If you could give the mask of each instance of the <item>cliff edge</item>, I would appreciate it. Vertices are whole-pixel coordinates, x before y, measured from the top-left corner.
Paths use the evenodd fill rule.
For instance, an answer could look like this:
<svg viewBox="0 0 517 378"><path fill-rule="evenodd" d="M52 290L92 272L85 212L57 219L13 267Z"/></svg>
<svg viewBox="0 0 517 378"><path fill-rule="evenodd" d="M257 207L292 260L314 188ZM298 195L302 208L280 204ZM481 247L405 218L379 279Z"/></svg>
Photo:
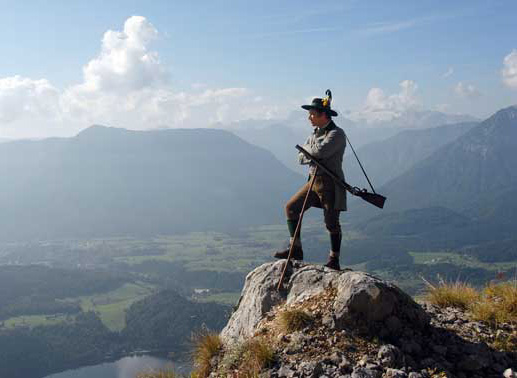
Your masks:
<svg viewBox="0 0 517 378"><path fill-rule="evenodd" d="M241 377L250 376L273 377L348 377L356 378L407 377L514 377L517 360L516 350L497 350L485 343L484 332L489 333L482 323L469 321L458 309L442 309L427 303L419 304L395 285L365 272L355 271L335 271L317 265L295 262L289 263L282 291L275 290L286 260L262 264L247 275L238 305L220 335L223 346L217 355L210 360L210 377ZM516 330L514 324L502 326L502 331L513 335Z"/></svg>

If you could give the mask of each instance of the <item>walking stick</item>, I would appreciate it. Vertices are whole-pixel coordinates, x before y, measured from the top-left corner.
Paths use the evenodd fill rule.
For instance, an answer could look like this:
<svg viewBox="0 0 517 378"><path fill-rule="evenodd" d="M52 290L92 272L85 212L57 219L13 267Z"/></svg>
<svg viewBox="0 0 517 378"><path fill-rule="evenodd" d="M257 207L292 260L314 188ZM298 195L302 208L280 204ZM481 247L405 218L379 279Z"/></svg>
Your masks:
<svg viewBox="0 0 517 378"><path fill-rule="evenodd" d="M318 166L316 166L313 176L310 182L309 189L305 197L299 218L296 229L294 234L293 241L290 245L288 257L284 266L282 274L279 282L277 287L277 291L280 291L286 270L292 255L294 243L299 234L300 230L305 209L307 204L308 198L312 189L316 176L318 170Z"/></svg>

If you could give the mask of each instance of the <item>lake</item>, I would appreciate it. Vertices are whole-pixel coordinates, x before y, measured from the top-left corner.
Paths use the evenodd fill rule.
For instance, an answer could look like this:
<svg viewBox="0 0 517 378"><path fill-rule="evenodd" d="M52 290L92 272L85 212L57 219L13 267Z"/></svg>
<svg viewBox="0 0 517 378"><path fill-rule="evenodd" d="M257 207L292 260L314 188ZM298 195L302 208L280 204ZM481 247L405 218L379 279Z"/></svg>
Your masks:
<svg viewBox="0 0 517 378"><path fill-rule="evenodd" d="M174 361L160 357L145 355L124 357L114 362L107 362L96 365L83 367L76 369L69 370L44 377L47 378L131 378L135 378L138 373L151 371L156 369L173 367L176 373L189 373L191 370L191 364L188 362L182 362Z"/></svg>

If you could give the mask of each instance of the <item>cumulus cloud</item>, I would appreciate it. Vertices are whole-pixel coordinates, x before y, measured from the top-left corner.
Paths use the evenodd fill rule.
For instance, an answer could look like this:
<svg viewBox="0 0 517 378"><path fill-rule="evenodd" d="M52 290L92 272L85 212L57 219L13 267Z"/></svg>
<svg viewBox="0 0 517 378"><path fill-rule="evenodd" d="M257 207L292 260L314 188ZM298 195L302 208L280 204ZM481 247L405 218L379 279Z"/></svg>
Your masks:
<svg viewBox="0 0 517 378"><path fill-rule="evenodd" d="M85 65L83 69L83 82L79 84L66 89L61 97L61 106L63 110L70 118L81 119L85 122L115 122L120 125L124 122L131 120L138 122L145 122L156 116L157 105L163 98L169 98L168 89L169 77L166 67L161 63L157 52L149 50L149 44L159 36L157 29L145 18L140 16L132 16L125 21L123 31L107 30L102 39L100 54Z"/></svg>
<svg viewBox="0 0 517 378"><path fill-rule="evenodd" d="M139 90L148 87L160 86L168 81L168 74L166 68L161 64L157 52L148 51L148 44L158 37L158 32L153 25L142 16L132 16L125 22L123 31L116 31L108 30L104 35L102 41L101 54L90 62L83 68L84 82L78 89L89 91L101 91L105 93Z"/></svg>
<svg viewBox="0 0 517 378"><path fill-rule="evenodd" d="M0 122L5 124L13 122L22 118L38 118L43 117L54 118L58 116L59 112L59 91L54 87L45 79L34 80L15 75L14 77L0 78Z"/></svg>
<svg viewBox="0 0 517 378"><path fill-rule="evenodd" d="M417 94L418 85L411 80L405 80L399 83L400 88L399 92L387 96L381 88L374 88L370 89L367 95L365 103L361 111L350 113L351 118L358 121L365 121L368 123L383 121L389 121L399 117L407 111L418 110L421 106L421 102Z"/></svg>
<svg viewBox="0 0 517 378"><path fill-rule="evenodd" d="M513 49L511 53L506 56L503 61L503 68L501 72L503 81L505 85L512 89L517 89L517 50Z"/></svg>
<svg viewBox="0 0 517 378"><path fill-rule="evenodd" d="M282 110L277 107L269 105L246 88L210 88L205 84L193 83L191 92L177 91L171 87L167 68L160 61L158 53L149 49L149 44L160 36L159 32L148 20L140 16L134 16L125 21L123 31L107 31L102 40L101 53L84 67L84 82L65 91L61 103L64 110L71 115L82 118L87 123L104 123L134 128L147 128L160 126L181 127L206 127L218 122L227 123L249 118L273 118Z"/></svg>
<svg viewBox="0 0 517 378"><path fill-rule="evenodd" d="M193 83L189 91L180 91L172 87L168 68L160 61L159 54L151 49L151 43L160 37L160 33L145 17L133 16L126 20L121 31L108 30L103 36L99 54L84 65L82 82L61 90L57 89L47 79L35 80L18 76L0 79L0 120L5 131L5 123L19 121L16 127L23 127L23 119L26 125L36 117L44 119L49 123L58 122L71 128L76 125L72 133L93 123L138 129L145 129L159 127L207 127L215 123L228 123L251 118L262 119L277 118L288 113L286 109L270 103L247 88L209 88L207 84ZM41 136L45 134L43 129L36 135Z"/></svg>
<svg viewBox="0 0 517 378"><path fill-rule="evenodd" d="M454 89L455 93L460 97L463 98L472 99L480 96L480 93L474 85L470 84L466 84L462 82L459 82Z"/></svg>

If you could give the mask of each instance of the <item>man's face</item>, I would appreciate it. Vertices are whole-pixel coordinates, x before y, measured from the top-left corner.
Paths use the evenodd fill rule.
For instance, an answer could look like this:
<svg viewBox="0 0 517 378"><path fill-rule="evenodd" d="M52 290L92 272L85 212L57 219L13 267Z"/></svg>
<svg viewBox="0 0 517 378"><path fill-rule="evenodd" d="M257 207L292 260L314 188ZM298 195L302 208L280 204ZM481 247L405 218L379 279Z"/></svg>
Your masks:
<svg viewBox="0 0 517 378"><path fill-rule="evenodd" d="M309 114L308 118L311 123L313 127L321 127L325 126L328 122L329 121L325 113L320 113L314 110L309 110Z"/></svg>

